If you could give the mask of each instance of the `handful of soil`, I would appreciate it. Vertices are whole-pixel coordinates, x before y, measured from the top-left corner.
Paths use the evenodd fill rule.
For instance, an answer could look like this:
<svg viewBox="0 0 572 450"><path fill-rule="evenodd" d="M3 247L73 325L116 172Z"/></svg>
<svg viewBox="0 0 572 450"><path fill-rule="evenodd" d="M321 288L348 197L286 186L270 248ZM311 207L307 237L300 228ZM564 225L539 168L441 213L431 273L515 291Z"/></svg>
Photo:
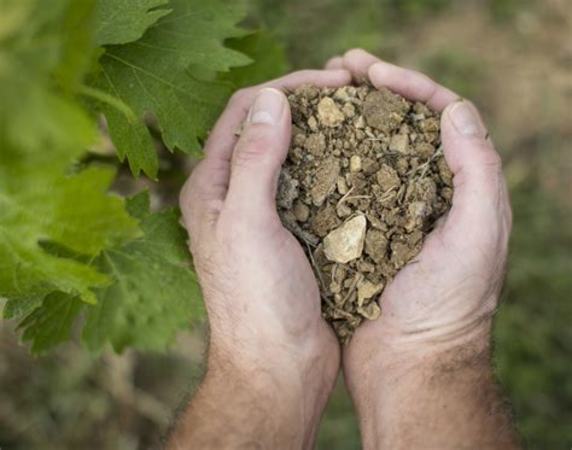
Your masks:
<svg viewBox="0 0 572 450"><path fill-rule="evenodd" d="M366 85L335 88L320 88L306 85L288 94L288 99L292 110L293 130L292 143L281 173L277 198L278 211L283 223L302 244L318 279L322 301L322 314L332 325L341 342L348 342L356 328L366 319L375 320L381 312L376 300L396 273L419 253L425 235L431 231L437 219L449 209L452 197L452 174L444 159L440 142L440 116L421 103L413 103L385 89L378 90Z"/></svg>

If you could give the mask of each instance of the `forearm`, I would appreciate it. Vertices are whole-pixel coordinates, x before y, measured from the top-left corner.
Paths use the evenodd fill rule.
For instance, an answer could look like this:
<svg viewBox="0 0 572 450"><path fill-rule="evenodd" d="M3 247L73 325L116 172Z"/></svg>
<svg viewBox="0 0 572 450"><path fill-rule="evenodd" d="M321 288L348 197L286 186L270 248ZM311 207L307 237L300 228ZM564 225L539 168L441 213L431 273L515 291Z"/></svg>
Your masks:
<svg viewBox="0 0 572 450"><path fill-rule="evenodd" d="M185 413L179 420L169 441L168 450L199 449L265 449L269 448L292 449L312 449L321 415L331 389L330 382L317 383L312 372L321 371L322 360L316 359L306 371L298 371L295 367L286 365L279 369L270 362L267 370L257 363L250 364L251 370L242 363L240 369L224 358L211 358L206 375Z"/></svg>
<svg viewBox="0 0 572 450"><path fill-rule="evenodd" d="M365 449L474 449L507 450L520 448L519 440L512 423L510 414L492 370L490 344L487 331L458 345L439 345L427 352L420 352L416 349L406 350L385 349L384 361L376 367L371 367L364 374L361 386L359 379L353 379L351 387L360 419Z"/></svg>

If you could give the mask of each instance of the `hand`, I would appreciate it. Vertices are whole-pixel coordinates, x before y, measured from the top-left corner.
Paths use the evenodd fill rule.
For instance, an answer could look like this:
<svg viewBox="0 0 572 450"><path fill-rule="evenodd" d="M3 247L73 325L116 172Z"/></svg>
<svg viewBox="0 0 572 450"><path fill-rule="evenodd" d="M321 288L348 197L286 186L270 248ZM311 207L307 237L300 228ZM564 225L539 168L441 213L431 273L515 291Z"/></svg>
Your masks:
<svg viewBox="0 0 572 450"><path fill-rule="evenodd" d="M203 293L210 327L210 340L207 375L203 387L222 383L244 392L250 390L255 404L243 405L237 413L247 417L247 424L256 423L255 410L260 407L264 422L273 419L276 423L271 442L265 441L263 448L305 448L311 446L316 425L339 371L339 345L330 327L321 319L319 290L309 263L299 243L282 225L276 211L275 199L279 172L288 150L291 133L290 109L286 97L279 89L291 89L306 83L324 86L342 86L352 81L349 72L342 70L297 72L273 82L240 91L234 95L211 134L205 149L206 156L195 169L182 191L180 201L185 225L190 234L190 247ZM231 447L238 448L238 437L233 435L227 423L218 433L228 433ZM226 403L217 414L232 409L232 399L222 399ZM265 439L260 428L251 439ZM290 437L277 442L281 431L287 432ZM235 133L246 119L240 138ZM211 388L220 391L224 386Z"/></svg>
<svg viewBox="0 0 572 450"><path fill-rule="evenodd" d="M459 430L466 430L465 414L473 414L473 423L481 417L470 406L489 392L496 392L489 360L490 329L503 281L511 223L511 211L500 158L475 107L422 74L388 64L361 50L353 50L328 62L327 69L342 68L349 70L357 81L367 79L376 87L384 86L414 101L419 101L442 113L441 127L444 156L454 175L454 195L451 209L427 238L420 254L391 281L380 298L382 314L378 320L365 323L358 329L343 355L343 366L349 389L361 417L365 448L379 448L385 444L390 448L414 448L421 443L429 448L456 448L455 432L465 448L484 448ZM424 420L433 436L416 436L404 445L403 436L418 433ZM451 427L444 441L436 417L442 417L444 427ZM464 378L482 380L470 387L462 385ZM456 407L460 394L465 396L465 406ZM467 372L465 368L474 366L479 361L479 370ZM449 384L435 388L441 378ZM427 379L433 379L433 386L426 386ZM482 392L472 393L478 387ZM448 369L448 376L442 375Z"/></svg>

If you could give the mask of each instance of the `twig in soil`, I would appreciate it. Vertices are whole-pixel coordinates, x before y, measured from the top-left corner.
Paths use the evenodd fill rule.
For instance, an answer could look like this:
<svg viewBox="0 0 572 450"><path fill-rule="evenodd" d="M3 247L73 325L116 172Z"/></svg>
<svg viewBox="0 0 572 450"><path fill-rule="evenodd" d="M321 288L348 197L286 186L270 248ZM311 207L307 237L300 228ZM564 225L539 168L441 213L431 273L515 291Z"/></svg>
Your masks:
<svg viewBox="0 0 572 450"><path fill-rule="evenodd" d="M379 200L381 202L388 200L390 198L389 195L390 193L396 189L395 185L394 187L393 185L392 187L383 193Z"/></svg>
<svg viewBox="0 0 572 450"><path fill-rule="evenodd" d="M337 206L338 207L346 200L354 189L354 187L353 185L343 197L338 201Z"/></svg>
<svg viewBox="0 0 572 450"><path fill-rule="evenodd" d="M308 253L312 267L313 267L320 282L322 289L322 291L326 292L326 286L323 280L322 275L320 269L317 265L313 256L312 250L307 242L305 242L307 247Z"/></svg>
<svg viewBox="0 0 572 450"><path fill-rule="evenodd" d="M443 148L444 147L440 146L438 148L432 156L426 162L407 173L408 178L411 179L412 177L417 171L421 170L422 172L418 179L422 179L425 175L431 163L433 162L439 157L443 154Z"/></svg>
<svg viewBox="0 0 572 450"><path fill-rule="evenodd" d="M356 273L354 277L346 295L343 299L341 303L342 305L346 303L346 302L351 296L357 287L357 284L362 280L363 276L360 272Z"/></svg>
<svg viewBox="0 0 572 450"><path fill-rule="evenodd" d="M372 197L368 195L355 195L357 196L352 196L345 198L345 201L349 200L360 199L369 199Z"/></svg>

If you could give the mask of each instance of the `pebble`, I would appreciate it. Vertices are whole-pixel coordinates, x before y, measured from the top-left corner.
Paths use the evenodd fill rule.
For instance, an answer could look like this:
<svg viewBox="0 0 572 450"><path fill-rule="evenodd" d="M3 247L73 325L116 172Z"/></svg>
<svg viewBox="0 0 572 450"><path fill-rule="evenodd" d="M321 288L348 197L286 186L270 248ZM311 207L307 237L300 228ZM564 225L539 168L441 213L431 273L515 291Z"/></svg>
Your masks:
<svg viewBox="0 0 572 450"><path fill-rule="evenodd" d="M344 122L345 118L344 114L336 104L332 98L328 97L324 97L319 103L317 108L318 110L318 116L320 123L327 127L336 127L340 125Z"/></svg>
<svg viewBox="0 0 572 450"><path fill-rule="evenodd" d="M355 259L360 257L363 251L367 222L365 216L359 215L330 232L324 239L324 254L328 260L344 264Z"/></svg>

